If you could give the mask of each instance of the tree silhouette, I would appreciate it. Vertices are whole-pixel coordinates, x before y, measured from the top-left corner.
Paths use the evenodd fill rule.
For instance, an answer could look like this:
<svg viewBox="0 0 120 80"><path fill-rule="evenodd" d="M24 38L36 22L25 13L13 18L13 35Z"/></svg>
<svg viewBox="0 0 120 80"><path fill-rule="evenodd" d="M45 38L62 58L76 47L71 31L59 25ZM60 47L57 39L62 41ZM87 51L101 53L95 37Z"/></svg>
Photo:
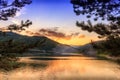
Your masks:
<svg viewBox="0 0 120 80"><path fill-rule="evenodd" d="M0 0L0 20L8 20L9 17L14 17L18 11L20 11L21 8L28 4L31 4L32 1L30 0L13 0L10 2L7 1L9 0Z"/></svg>
<svg viewBox="0 0 120 80"><path fill-rule="evenodd" d="M10 2L7 0L0 0L0 20L7 21L10 17L14 17L18 11L19 11L24 7L26 6L24 5L28 5L31 4L32 1L30 0L11 0ZM9 50L11 50L11 48L15 48L17 46L14 46L13 41L13 39L11 39L6 42L2 42L0 45L0 68L2 68L8 70L11 68L12 69L17 67L19 65L15 66L17 65L10 65L14 62L17 62L15 61L19 59L16 57L16 54L13 54L9 53ZM32 23L32 22L28 20L24 22L24 20L23 22L22 20L20 25L13 24L8 26L7 29L7 30L11 30L11 31L15 30L16 31L20 31L25 30L25 27L29 27ZM4 33L5 35L5 32L0 31L0 33Z"/></svg>
<svg viewBox="0 0 120 80"><path fill-rule="evenodd" d="M24 20L23 22L22 20L20 25L15 24L9 25L7 29L11 31L14 31L12 30L17 31L22 31L26 29L24 28L28 28L31 24L32 26L32 22L28 20L24 22Z"/></svg>
<svg viewBox="0 0 120 80"><path fill-rule="evenodd" d="M88 19L90 18L94 20L94 21L98 21L99 19L102 20L106 20L108 21L108 25L106 22L106 24L101 22L97 22L97 24L93 25L89 19L87 22L87 23L84 21L80 22L78 21L77 20L76 25L79 27L83 30L85 30L89 32L94 32L100 35L97 37L101 38L105 37L106 38L106 42L105 40L103 44L102 42L102 47L100 47L100 48L105 50L111 53L113 54L111 55L116 55L114 56L120 55L120 51L118 50L120 50L119 45L120 47L120 13L119 15L120 11L120 0L71 0L71 2L73 5L74 11L76 14L77 15L85 15ZM117 51L116 52L116 53L113 52Z"/></svg>
<svg viewBox="0 0 120 80"><path fill-rule="evenodd" d="M87 30L89 32L95 32L101 36L98 37L102 38L100 37L110 37L108 36L119 37L120 35L119 36L120 32L120 13L119 15L120 11L120 0L71 0L72 5L73 3L74 12L78 15L86 15L88 19L89 18L93 18L95 21L99 19L105 20L105 18L108 22L109 20L109 24L98 23L94 25L93 26L90 20L87 21L87 25L84 21L82 22L78 22L77 20L76 24L79 28L80 26L82 30Z"/></svg>
<svg viewBox="0 0 120 80"><path fill-rule="evenodd" d="M83 30L85 30L89 32L96 32L96 33L100 35L97 37L101 38L105 38L110 39L111 37L115 38L119 38L120 36L120 25L118 24L112 23L112 22L108 24L98 23L94 25L93 26L90 20L88 20L86 25L84 21L82 22L78 22L77 20L76 25L82 29Z"/></svg>
<svg viewBox="0 0 120 80"><path fill-rule="evenodd" d="M119 15L120 11L120 0L71 0L71 2L73 5L74 11L76 14L77 15L82 15L80 14L85 15L86 15L87 18L89 18L93 17L95 21L96 21L101 18L103 20L107 19L109 21L113 21L113 22L120 19L120 13Z"/></svg>
<svg viewBox="0 0 120 80"><path fill-rule="evenodd" d="M32 3L32 0L13 0L10 2L7 0L0 0L0 20L1 20L5 21L9 19L9 17L13 17L17 15L15 14L20 11L24 6L25 8L25 5L28 5ZM28 27L33 23L31 21L27 20L24 24L22 20L21 23L21 25L13 24L8 26L7 30L14 31L12 30L20 31L25 30L25 27L29 28ZM1 33L5 36L6 35L5 32L3 32Z"/></svg>

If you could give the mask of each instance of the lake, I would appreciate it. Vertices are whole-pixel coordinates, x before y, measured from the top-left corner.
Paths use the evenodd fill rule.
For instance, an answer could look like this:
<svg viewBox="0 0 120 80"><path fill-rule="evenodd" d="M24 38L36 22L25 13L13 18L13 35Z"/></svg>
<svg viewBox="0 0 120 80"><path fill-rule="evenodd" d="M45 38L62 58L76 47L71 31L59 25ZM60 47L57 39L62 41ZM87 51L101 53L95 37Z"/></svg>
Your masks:
<svg viewBox="0 0 120 80"><path fill-rule="evenodd" d="M120 80L120 76L119 78L120 73L120 69L119 65L116 64L105 60L100 60L92 57L88 57L81 55L76 55L72 56L40 56L26 57L22 57L20 58L20 62L25 62L23 63L31 64L32 66L31 68L29 65L15 70L11 71L7 73L0 73L0 80Z"/></svg>

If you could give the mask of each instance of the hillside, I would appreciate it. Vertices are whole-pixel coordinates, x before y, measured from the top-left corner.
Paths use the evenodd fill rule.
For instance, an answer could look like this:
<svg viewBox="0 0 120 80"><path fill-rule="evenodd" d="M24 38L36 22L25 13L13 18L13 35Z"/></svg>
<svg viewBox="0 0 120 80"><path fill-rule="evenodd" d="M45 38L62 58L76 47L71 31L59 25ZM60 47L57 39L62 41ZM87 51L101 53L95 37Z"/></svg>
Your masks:
<svg viewBox="0 0 120 80"><path fill-rule="evenodd" d="M10 50L6 51L8 52L12 52L10 53L17 52L25 52L27 51L34 52L38 50L42 52L48 52L52 53L51 52L55 54L55 55L65 53L69 53L80 52L81 49L77 47L69 46L70 45L61 44L55 41L43 36L28 36L22 35L12 32L6 32L6 36L0 35L0 44L8 42L10 40L12 40L12 42L14 45L13 49L11 46Z"/></svg>
<svg viewBox="0 0 120 80"><path fill-rule="evenodd" d="M12 44L13 43L17 45L23 45L24 46L25 45L29 48L37 47L38 49L45 50L51 50L57 46L57 45L61 45L59 43L52 40L46 37L42 36L31 36L33 37L18 34L16 33L10 32L6 32L6 35L5 36L1 35L0 36L0 41L1 45L3 43L9 42L7 41L12 40Z"/></svg>
<svg viewBox="0 0 120 80"><path fill-rule="evenodd" d="M96 56L97 54L95 53L97 53L96 49L94 49L92 44L90 43L80 46L76 46L76 49L77 47L80 51L82 53L86 55L92 56ZM101 43L105 40L99 40L101 41L96 41L93 43L97 44Z"/></svg>

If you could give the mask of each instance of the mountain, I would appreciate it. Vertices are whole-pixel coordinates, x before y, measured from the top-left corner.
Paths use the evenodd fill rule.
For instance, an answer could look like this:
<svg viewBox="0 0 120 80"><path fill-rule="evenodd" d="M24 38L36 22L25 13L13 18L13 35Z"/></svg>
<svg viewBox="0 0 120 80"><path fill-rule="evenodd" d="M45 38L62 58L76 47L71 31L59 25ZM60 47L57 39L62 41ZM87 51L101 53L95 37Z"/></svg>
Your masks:
<svg viewBox="0 0 120 80"><path fill-rule="evenodd" d="M0 41L1 45L3 43L9 42L7 41L12 40L13 43L19 45L28 45L26 46L30 48L37 47L39 49L43 50L47 50L47 51L51 50L57 46L58 45L60 45L60 43L54 41L46 37L42 36L28 36L22 35L12 32L6 32L4 36L2 35L0 35Z"/></svg>
<svg viewBox="0 0 120 80"><path fill-rule="evenodd" d="M96 56L97 51L94 49L92 44L90 43L80 46L75 47L77 48L81 51L80 52L86 55L92 56ZM93 43L97 44L101 43L105 40L99 40L101 41L96 41Z"/></svg>
<svg viewBox="0 0 120 80"><path fill-rule="evenodd" d="M18 52L16 51L20 52L25 50L23 49L28 50L30 50L30 52L32 48L34 52L35 51L39 50L42 51L56 53L54 54L69 53L80 52L81 48L79 47L72 46L63 44L61 44L55 41L43 36L30 36L22 35L12 32L6 32L4 36L2 35L0 35L0 44L5 43L10 41L8 40L12 40L13 45L14 43L14 47L13 47L14 49L11 49L7 52Z"/></svg>

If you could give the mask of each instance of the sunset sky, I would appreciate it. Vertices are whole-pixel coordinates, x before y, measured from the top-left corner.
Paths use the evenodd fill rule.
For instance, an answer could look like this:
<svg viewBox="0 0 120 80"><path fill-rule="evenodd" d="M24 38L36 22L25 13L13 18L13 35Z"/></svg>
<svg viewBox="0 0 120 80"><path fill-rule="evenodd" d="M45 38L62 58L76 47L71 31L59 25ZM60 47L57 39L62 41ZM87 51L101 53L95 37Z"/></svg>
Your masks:
<svg viewBox="0 0 120 80"><path fill-rule="evenodd" d="M19 12L17 14L15 18L11 18L7 21L1 21L0 27L4 27L12 23L14 23L19 24L21 20L25 20L30 19L33 23L33 25L26 31L29 31L30 34L28 35L34 35L30 33L30 32L37 33L39 33L39 35L43 35L48 37L54 40L64 44L77 45L82 45L87 43L91 41L92 40L98 40L98 39L95 33L91 33L91 34L85 31L83 31L75 25L76 21L86 21L86 17L82 15L77 17L73 10L73 6L70 2L70 0L31 0L33 1L32 4L29 5L25 7ZM45 30L45 32L40 32L41 30ZM24 34L26 33L24 32L23 32Z"/></svg>

